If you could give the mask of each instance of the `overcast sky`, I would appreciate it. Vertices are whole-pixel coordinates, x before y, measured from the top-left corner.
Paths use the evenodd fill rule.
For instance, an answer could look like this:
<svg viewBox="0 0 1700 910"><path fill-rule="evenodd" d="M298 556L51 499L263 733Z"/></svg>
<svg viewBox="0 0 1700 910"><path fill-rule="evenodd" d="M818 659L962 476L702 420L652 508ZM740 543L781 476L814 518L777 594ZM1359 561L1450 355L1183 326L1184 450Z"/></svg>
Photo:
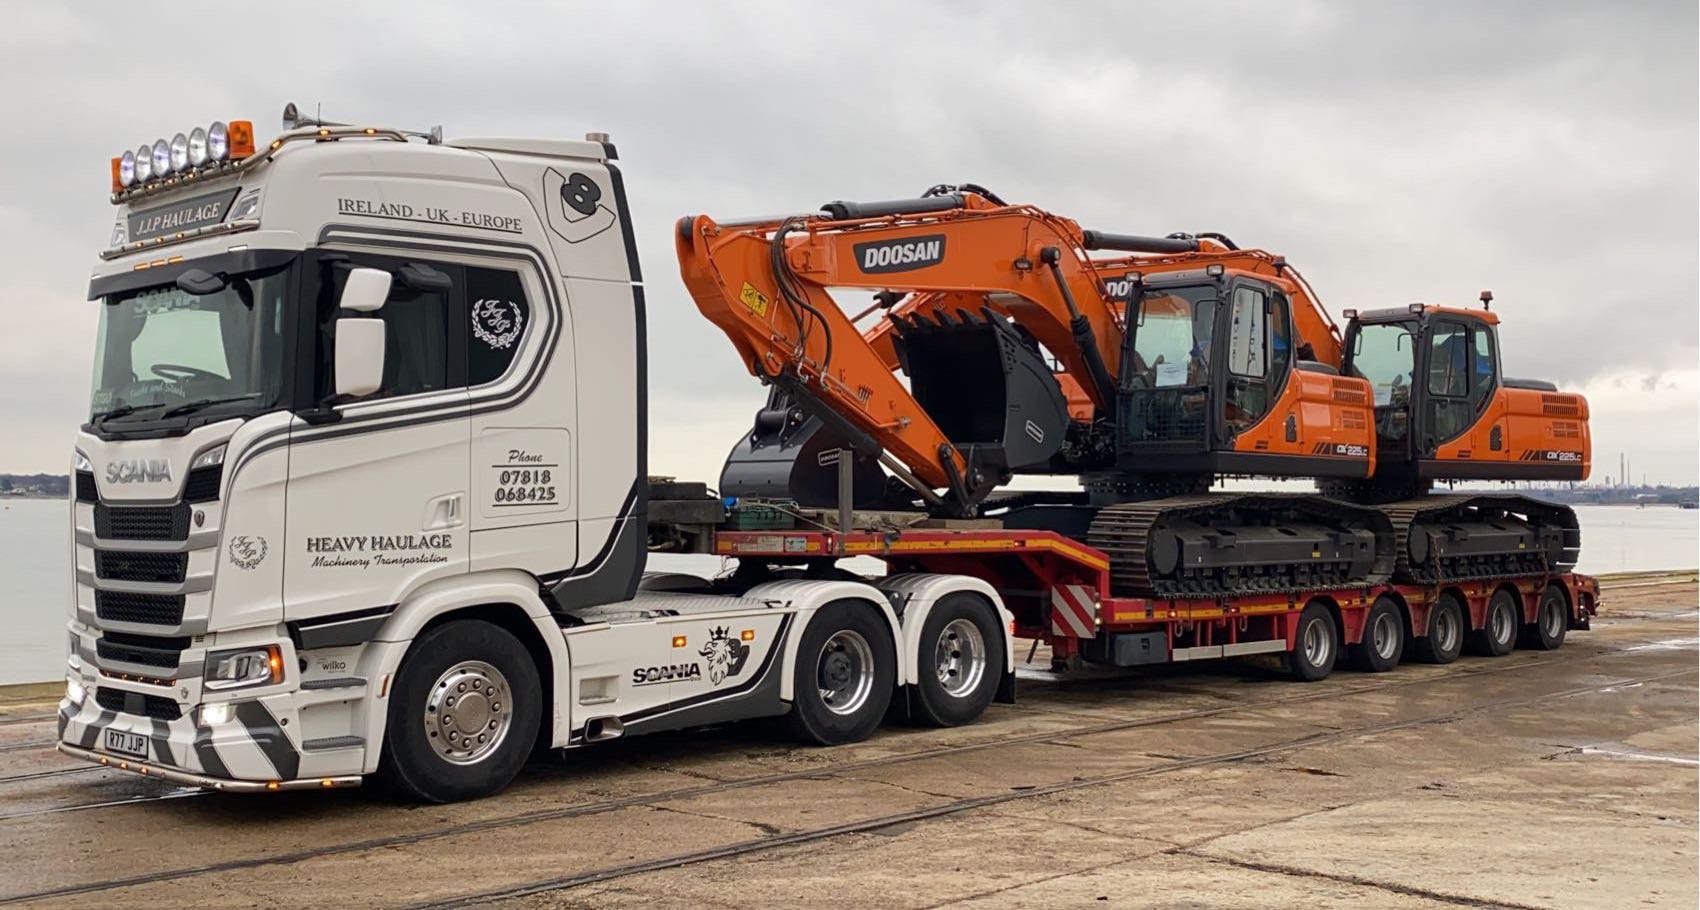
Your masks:
<svg viewBox="0 0 1700 910"><path fill-rule="evenodd" d="M1697 472L1697 30L1695 2L1128 3L584 4L243 4L206 13L125 3L0 2L0 374L0 471L65 471L74 429L85 414L95 308L83 300L91 263L109 236L108 159L124 149L216 119L253 119L264 141L287 100L332 119L418 127L442 124L448 134L577 137L591 129L613 134L626 175L650 302L653 470L709 479L763 397L723 337L699 315L678 281L669 230L680 214L725 216L812 208L829 199L906 197L938 182L974 181L1104 230L1154 234L1213 230L1286 255L1306 273L1331 311L1418 302L1469 304L1484 287L1495 291L1508 374L1552 379L1591 398L1597 476L1615 472L1620 449L1652 480L1693 483Z"/></svg>

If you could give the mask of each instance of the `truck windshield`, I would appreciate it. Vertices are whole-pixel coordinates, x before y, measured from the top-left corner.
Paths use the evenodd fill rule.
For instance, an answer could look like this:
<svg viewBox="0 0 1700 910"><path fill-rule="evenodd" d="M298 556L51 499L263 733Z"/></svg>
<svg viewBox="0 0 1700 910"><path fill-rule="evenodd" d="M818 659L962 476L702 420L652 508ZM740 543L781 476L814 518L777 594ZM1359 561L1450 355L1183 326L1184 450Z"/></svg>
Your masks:
<svg viewBox="0 0 1700 910"><path fill-rule="evenodd" d="M98 423L154 420L204 411L222 417L275 407L282 394L282 331L288 282L288 266L222 276L222 288L195 294L173 284L126 291L102 297L90 408L90 418Z"/></svg>

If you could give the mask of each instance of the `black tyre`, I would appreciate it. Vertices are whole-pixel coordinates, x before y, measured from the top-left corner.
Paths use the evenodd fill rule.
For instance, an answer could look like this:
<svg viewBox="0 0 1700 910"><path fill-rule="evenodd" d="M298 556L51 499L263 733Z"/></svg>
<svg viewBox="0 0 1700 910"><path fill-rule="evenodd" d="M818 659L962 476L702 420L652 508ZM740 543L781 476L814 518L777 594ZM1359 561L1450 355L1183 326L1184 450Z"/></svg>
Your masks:
<svg viewBox="0 0 1700 910"><path fill-rule="evenodd" d="M875 608L861 601L835 601L820 608L809 621L800 642L794 676L795 698L787 721L794 736L805 742L828 745L856 742L867 738L878 728L891 701L896 679L895 649L888 626Z"/></svg>
<svg viewBox="0 0 1700 910"><path fill-rule="evenodd" d="M1287 656L1289 673L1297 680L1307 682L1321 680L1331 673L1339 652L1340 633L1331 611L1321 602L1312 602L1301 612L1293 650Z"/></svg>
<svg viewBox="0 0 1700 910"><path fill-rule="evenodd" d="M1508 589L1500 589L1494 593L1489 602L1482 627L1469 633L1467 643L1472 654L1496 657L1510 653L1515 646L1519 632L1522 626L1520 606L1516 595Z"/></svg>
<svg viewBox="0 0 1700 910"><path fill-rule="evenodd" d="M539 731L542 695L537 668L525 646L508 631L480 620L457 620L432 628L416 639L394 677L378 779L395 793L410 800L439 803L486 797L506 788L527 760Z"/></svg>
<svg viewBox="0 0 1700 910"><path fill-rule="evenodd" d="M1441 595L1430 608L1425 634L1416 639L1414 648L1417 657L1425 662L1437 664L1447 664L1456 660L1461 652L1466 626L1462 604L1456 596L1449 592Z"/></svg>
<svg viewBox="0 0 1700 910"><path fill-rule="evenodd" d="M1561 647L1565 640L1570 619L1570 599L1562 585L1555 582L1550 584L1543 593L1537 608L1535 623L1525 626L1524 637L1528 646L1541 650L1556 650Z"/></svg>
<svg viewBox="0 0 1700 910"><path fill-rule="evenodd" d="M959 593L943 597L932 609L922 629L918 655L919 677L913 704L916 719L930 725L944 727L968 724L979 718L995 696L1004 668L1002 634L991 605L971 594Z"/></svg>
<svg viewBox="0 0 1700 910"><path fill-rule="evenodd" d="M1404 616L1396 600L1384 594L1373 603L1366 617L1361 642L1348 647L1348 655L1352 668L1362 672L1387 672L1397 667L1403 657L1404 643L1408 630Z"/></svg>

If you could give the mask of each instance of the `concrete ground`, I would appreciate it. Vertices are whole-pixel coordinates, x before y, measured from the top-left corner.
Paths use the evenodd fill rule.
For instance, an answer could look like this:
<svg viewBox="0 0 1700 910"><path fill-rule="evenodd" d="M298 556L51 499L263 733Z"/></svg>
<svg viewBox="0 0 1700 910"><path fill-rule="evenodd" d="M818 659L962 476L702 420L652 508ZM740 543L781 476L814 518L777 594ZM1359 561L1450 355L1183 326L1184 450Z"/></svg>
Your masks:
<svg viewBox="0 0 1700 910"><path fill-rule="evenodd" d="M53 688L0 688L0 903L83 908L495 906L514 907L830 907L1495 908L1695 908L1697 894L1697 592L1693 578L1617 580L1591 632L1574 632L1561 652L1464 659L1443 668L1410 663L1387 675L1340 672L1315 685L1286 682L1264 665L1228 664L1091 679L1024 678L1018 706L994 706L980 724L954 730L888 729L867 743L835 749L802 749L757 724L616 743L529 768L507 793L472 805L396 806L365 790L255 796L210 795L72 762L49 749Z"/></svg>

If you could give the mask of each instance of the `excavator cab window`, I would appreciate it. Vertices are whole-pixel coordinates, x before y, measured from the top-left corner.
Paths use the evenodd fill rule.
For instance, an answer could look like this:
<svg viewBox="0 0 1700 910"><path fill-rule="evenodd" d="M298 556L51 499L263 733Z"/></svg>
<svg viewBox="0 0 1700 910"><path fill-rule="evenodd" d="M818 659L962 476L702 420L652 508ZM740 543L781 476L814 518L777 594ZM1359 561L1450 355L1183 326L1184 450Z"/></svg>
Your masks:
<svg viewBox="0 0 1700 910"><path fill-rule="evenodd" d="M1127 418L1124 423L1130 442L1203 442L1206 422L1211 348L1218 306L1217 289L1209 285L1147 290L1142 293L1129 335L1133 356L1125 360L1121 381L1126 393Z"/></svg>
<svg viewBox="0 0 1700 910"><path fill-rule="evenodd" d="M1227 398L1224 414L1225 427L1231 432L1237 432L1251 426L1266 413L1269 403L1269 322L1268 301L1262 290L1253 287L1239 286L1233 291L1229 327Z"/></svg>
<svg viewBox="0 0 1700 910"><path fill-rule="evenodd" d="M1366 380L1372 385L1378 443L1403 443L1409 439L1410 412L1415 368L1416 345L1413 340L1414 324L1407 322L1357 324L1352 330L1346 359L1347 373Z"/></svg>
<svg viewBox="0 0 1700 910"><path fill-rule="evenodd" d="M1439 444L1459 436L1474 422L1476 407L1472 396L1473 374L1473 353L1470 338L1471 328L1460 322L1444 320L1434 323L1430 331L1427 355L1427 415L1424 451L1430 452Z"/></svg>

